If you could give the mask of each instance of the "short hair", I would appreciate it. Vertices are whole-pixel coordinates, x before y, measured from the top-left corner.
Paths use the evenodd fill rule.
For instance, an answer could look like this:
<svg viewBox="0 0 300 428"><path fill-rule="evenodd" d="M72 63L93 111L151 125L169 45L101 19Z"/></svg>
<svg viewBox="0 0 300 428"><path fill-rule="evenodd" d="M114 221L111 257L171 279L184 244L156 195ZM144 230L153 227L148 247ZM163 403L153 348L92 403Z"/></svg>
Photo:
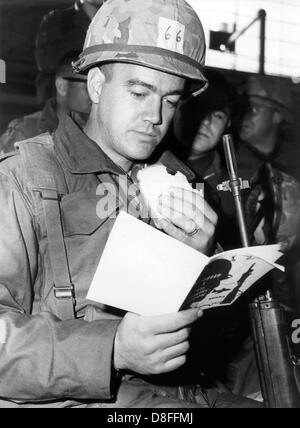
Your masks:
<svg viewBox="0 0 300 428"><path fill-rule="evenodd" d="M196 114L196 117L204 117L208 114L214 111L222 111L227 114L230 119L231 119L235 116L238 98L237 93L233 85L227 80L223 74L215 70L211 69L206 71L206 77L208 78L209 84L208 89L204 92L193 99L187 106L188 111L187 114Z"/></svg>
<svg viewBox="0 0 300 428"><path fill-rule="evenodd" d="M61 60L58 65L56 71L56 77L64 77L65 74L67 76L71 75L71 77L74 73L73 74L72 62L76 59L78 55L78 51L69 51Z"/></svg>
<svg viewBox="0 0 300 428"><path fill-rule="evenodd" d="M110 82L112 80L114 71L114 63L107 63L105 64L104 64L99 67L101 71L104 75L106 80L106 82Z"/></svg>
<svg viewBox="0 0 300 428"><path fill-rule="evenodd" d="M230 127L235 126L237 118L237 105L238 103L237 94L233 86L219 71L211 70L207 70L205 74L208 77L209 83L208 89L204 92L196 97L185 100L180 104L180 115L177 115L175 120L181 120L185 125L186 129L189 129L192 135L197 131L199 126L205 117L215 111L221 111L225 113L228 118L228 123Z"/></svg>

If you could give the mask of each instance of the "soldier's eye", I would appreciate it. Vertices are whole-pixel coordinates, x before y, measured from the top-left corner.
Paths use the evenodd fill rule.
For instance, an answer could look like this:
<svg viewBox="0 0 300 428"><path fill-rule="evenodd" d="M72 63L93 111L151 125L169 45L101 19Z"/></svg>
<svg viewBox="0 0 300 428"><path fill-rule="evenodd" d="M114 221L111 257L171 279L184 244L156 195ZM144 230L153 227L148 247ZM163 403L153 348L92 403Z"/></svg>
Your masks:
<svg viewBox="0 0 300 428"><path fill-rule="evenodd" d="M174 109L176 109L176 108L178 104L178 102L167 100L166 101L166 102L169 106L170 107Z"/></svg>
<svg viewBox="0 0 300 428"><path fill-rule="evenodd" d="M148 93L144 92L131 91L131 93L135 98L142 99L146 97L148 95L146 94Z"/></svg>
<svg viewBox="0 0 300 428"><path fill-rule="evenodd" d="M172 98L165 98L164 101L171 109L176 109L179 103L180 99L174 98L170 99Z"/></svg>
<svg viewBox="0 0 300 428"><path fill-rule="evenodd" d="M220 121L224 121L224 123L227 119L227 115L226 117L225 113L221 112L215 112L213 115L216 119Z"/></svg>

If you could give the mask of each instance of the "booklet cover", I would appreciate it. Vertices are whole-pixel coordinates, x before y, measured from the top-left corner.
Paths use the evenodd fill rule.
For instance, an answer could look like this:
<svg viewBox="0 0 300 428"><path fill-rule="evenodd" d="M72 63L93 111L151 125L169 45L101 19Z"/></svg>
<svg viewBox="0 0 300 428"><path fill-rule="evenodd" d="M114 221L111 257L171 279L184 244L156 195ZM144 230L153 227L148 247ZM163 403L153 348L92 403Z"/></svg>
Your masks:
<svg viewBox="0 0 300 428"><path fill-rule="evenodd" d="M283 255L278 245L243 248L221 253L210 258L128 214L122 211L117 218L99 263L87 296L88 301L95 302L146 316L152 316L170 313L191 307L198 307L204 309L232 304L243 293L257 281L274 268L285 269L275 262Z"/></svg>

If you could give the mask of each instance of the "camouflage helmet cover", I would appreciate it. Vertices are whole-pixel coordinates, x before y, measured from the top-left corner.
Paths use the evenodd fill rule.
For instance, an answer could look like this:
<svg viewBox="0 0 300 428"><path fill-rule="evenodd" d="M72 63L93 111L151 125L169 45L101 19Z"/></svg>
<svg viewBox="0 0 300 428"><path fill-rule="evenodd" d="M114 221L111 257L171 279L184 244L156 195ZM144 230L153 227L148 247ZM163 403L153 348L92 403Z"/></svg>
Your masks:
<svg viewBox="0 0 300 428"><path fill-rule="evenodd" d="M127 62L152 68L188 79L192 81L191 93L198 94L207 87L207 80L203 73L205 58L206 47L204 31L201 23L196 13L185 0L108 0L96 14L89 28L86 38L83 51L79 59L74 65L75 72L83 73L88 71L91 67L111 62Z"/></svg>
<svg viewBox="0 0 300 428"><path fill-rule="evenodd" d="M268 107L278 111L287 122L290 122L293 108L292 102L291 91L286 82L279 78L268 76L261 76L253 75L248 78L245 86L244 91L251 100L255 100L255 102L262 106Z"/></svg>

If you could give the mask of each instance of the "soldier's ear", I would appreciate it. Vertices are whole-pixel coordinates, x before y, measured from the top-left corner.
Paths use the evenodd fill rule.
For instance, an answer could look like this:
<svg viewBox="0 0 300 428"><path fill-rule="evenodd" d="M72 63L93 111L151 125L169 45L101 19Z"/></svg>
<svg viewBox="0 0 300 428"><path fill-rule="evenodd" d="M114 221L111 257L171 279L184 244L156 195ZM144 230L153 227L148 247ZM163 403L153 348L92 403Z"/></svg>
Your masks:
<svg viewBox="0 0 300 428"><path fill-rule="evenodd" d="M87 85L88 91L90 98L93 103L98 104L101 94L103 86L105 82L105 77L101 70L97 67L95 67L90 70L88 74Z"/></svg>
<svg viewBox="0 0 300 428"><path fill-rule="evenodd" d="M62 76L57 76L55 80L55 83L57 94L63 97L66 97L68 90L68 81L61 77Z"/></svg>

